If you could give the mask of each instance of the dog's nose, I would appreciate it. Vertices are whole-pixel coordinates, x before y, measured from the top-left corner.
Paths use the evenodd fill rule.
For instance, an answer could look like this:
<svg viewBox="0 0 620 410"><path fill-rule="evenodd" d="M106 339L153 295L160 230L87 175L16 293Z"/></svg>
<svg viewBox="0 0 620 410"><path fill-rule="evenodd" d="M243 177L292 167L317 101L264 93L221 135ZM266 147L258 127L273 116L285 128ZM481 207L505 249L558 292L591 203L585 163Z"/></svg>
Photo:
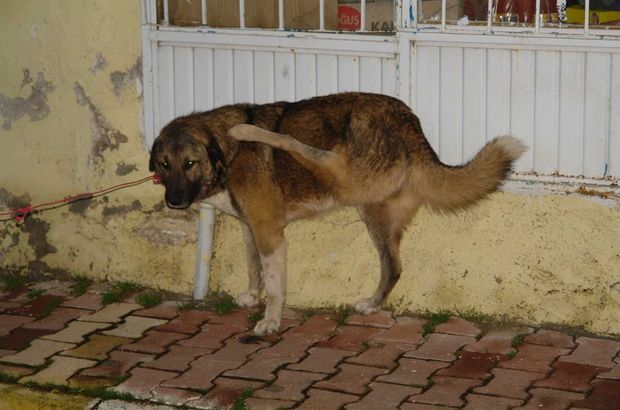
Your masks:
<svg viewBox="0 0 620 410"><path fill-rule="evenodd" d="M166 197L166 202L168 207L172 208L179 209L187 208L190 205L184 199L182 195L171 195Z"/></svg>

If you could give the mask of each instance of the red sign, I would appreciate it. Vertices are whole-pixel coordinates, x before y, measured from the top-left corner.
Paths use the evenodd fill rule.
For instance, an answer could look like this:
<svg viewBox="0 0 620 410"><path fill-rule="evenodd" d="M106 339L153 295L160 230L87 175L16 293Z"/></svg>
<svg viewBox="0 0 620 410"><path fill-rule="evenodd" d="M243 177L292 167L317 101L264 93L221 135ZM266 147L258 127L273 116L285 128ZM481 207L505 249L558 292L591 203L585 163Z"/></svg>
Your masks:
<svg viewBox="0 0 620 410"><path fill-rule="evenodd" d="M361 15L360 11L353 7L340 5L338 8L338 30L359 30L361 27Z"/></svg>

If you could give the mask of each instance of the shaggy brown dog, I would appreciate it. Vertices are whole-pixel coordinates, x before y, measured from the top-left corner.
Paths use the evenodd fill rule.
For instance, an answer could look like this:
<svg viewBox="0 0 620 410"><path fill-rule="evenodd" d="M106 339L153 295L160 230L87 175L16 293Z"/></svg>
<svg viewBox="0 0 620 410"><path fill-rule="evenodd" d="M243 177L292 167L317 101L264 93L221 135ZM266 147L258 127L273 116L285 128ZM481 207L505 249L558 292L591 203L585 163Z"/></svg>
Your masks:
<svg viewBox="0 0 620 410"><path fill-rule="evenodd" d="M526 148L519 140L506 136L493 139L466 165L455 167L442 164L424 136L419 120L402 101L387 96L361 93L344 93L310 99L294 103L281 102L261 105L238 104L177 118L167 125L155 141L151 153L150 168L158 174L166 188L165 199L170 208L185 208L195 201L204 200L241 221L248 255L249 291L238 296L237 301L241 306L256 306L263 284L266 291L266 308L264 317L253 330L260 335L276 332L279 328L286 287L286 245L283 228L291 221L315 216L341 206L355 206L367 227L381 260L381 276L377 290L371 297L359 300L354 306L357 311L365 314L375 311L390 293L401 273L399 246L403 232L420 206L425 205L442 212L449 212L469 206L497 189Z"/></svg>

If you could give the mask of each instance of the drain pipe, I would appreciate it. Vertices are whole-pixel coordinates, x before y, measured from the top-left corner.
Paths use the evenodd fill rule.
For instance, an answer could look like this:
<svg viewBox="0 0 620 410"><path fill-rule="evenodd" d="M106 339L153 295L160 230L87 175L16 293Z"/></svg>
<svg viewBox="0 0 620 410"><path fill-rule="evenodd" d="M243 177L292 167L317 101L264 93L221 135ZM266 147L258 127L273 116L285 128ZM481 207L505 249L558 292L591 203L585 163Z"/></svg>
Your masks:
<svg viewBox="0 0 620 410"><path fill-rule="evenodd" d="M210 269L210 264L213 246L215 219L215 208L205 202L200 202L200 211L198 231L198 239L196 257L196 264L193 295L193 300L203 300L207 294L209 289Z"/></svg>

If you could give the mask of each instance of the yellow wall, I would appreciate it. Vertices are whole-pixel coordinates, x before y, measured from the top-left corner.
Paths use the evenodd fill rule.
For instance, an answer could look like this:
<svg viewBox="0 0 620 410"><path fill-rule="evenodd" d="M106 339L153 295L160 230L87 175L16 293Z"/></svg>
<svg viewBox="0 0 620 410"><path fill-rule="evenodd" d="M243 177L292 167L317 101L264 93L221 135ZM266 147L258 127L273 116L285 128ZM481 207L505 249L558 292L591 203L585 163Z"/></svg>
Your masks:
<svg viewBox="0 0 620 410"><path fill-rule="evenodd" d="M29 202L36 203L147 176L147 150L141 133L140 14L138 1L7 0L0 2L0 117L0 207ZM399 311L436 311L444 309L508 316L529 323L553 322L579 326L594 332L620 334L620 207L615 203L603 205L581 196L531 196L508 193L495 195L476 208L450 217L421 212L403 240L403 274L388 303ZM93 200L35 215L19 227L13 222L0 224L0 266L28 271L61 272L130 281L186 293L191 292L194 264L195 212L174 212L162 208L162 188L149 183ZM378 278L378 258L356 213L346 209L316 221L295 223L286 230L289 243L289 303L294 306L315 307L350 303L371 293ZM236 294L246 286L245 259L239 227L234 218L218 215L211 288Z"/></svg>
<svg viewBox="0 0 620 410"><path fill-rule="evenodd" d="M140 12L139 1L115 0L96 1L88 0L10 0L0 2L0 168L0 207L14 206L16 198L22 198L23 202L39 203L148 176L148 154L141 131L141 71ZM182 292L190 291L193 277L194 247L187 244L195 235L195 223L184 219L185 213L160 212L163 189L148 183L141 186L113 193L108 196L35 215L20 226L10 223L0 224L0 266L47 272L62 271L96 277L129 280ZM162 235L160 225L167 227L170 234Z"/></svg>

